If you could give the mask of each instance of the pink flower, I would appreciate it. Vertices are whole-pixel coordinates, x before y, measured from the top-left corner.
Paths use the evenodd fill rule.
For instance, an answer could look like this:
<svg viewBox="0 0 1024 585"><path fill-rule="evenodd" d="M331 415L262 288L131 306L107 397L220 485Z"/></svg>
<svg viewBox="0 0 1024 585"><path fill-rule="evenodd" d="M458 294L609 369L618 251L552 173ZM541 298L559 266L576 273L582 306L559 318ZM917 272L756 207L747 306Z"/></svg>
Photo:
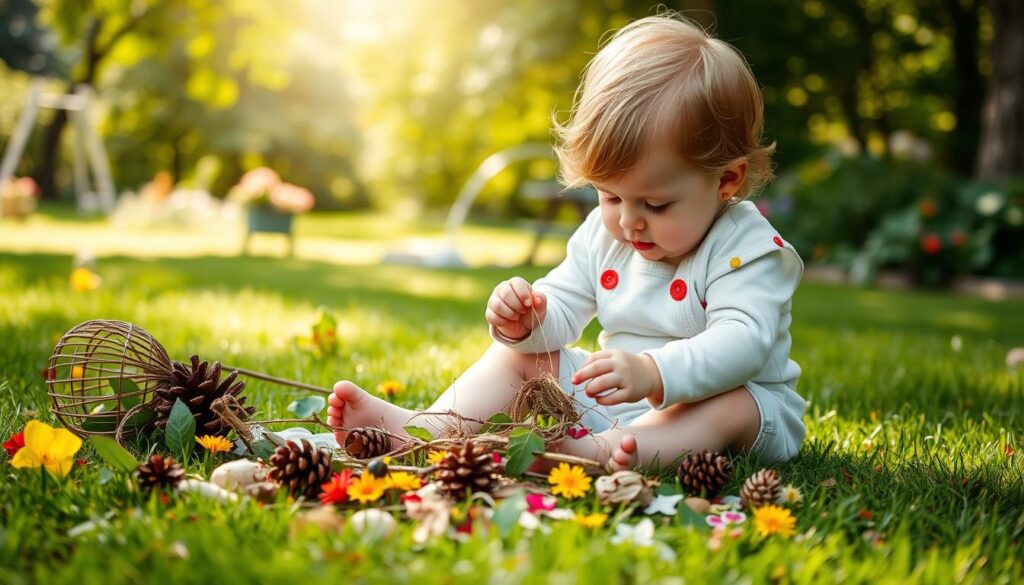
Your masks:
<svg viewBox="0 0 1024 585"><path fill-rule="evenodd" d="M746 515L741 512L731 511L727 511L717 515L710 515L706 517L706 523L713 528L724 528L730 525L738 525L743 523L746 519Z"/></svg>
<svg viewBox="0 0 1024 585"><path fill-rule="evenodd" d="M546 512L554 510L557 503L557 498L543 495L545 494L531 493L526 495L525 499L528 507L527 511L534 514L541 512Z"/></svg>

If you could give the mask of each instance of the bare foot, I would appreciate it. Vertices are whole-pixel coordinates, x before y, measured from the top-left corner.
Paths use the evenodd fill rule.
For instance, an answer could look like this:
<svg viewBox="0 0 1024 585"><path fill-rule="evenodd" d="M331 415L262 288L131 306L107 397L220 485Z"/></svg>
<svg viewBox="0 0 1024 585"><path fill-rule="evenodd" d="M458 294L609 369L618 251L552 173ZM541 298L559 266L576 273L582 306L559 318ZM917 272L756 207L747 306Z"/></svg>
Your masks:
<svg viewBox="0 0 1024 585"><path fill-rule="evenodd" d="M637 449L637 441L635 435L626 434L621 437L618 445L609 459L608 464L609 469L613 471L624 470L632 470L636 465L638 460Z"/></svg>
<svg viewBox="0 0 1024 585"><path fill-rule="evenodd" d="M416 413L371 395L350 381L344 380L336 383L329 398L329 402L327 423L334 429L334 435L340 447L344 447L349 430L359 427L374 426L400 436L407 436L403 428Z"/></svg>

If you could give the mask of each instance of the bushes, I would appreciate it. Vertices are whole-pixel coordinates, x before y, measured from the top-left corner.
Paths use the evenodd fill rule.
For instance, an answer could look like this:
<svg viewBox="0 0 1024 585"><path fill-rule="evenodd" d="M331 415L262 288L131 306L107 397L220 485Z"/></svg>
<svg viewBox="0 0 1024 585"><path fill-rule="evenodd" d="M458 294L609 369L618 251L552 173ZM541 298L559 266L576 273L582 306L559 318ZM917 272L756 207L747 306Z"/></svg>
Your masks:
<svg viewBox="0 0 1024 585"><path fill-rule="evenodd" d="M870 157L844 158L835 152L804 165L791 174L781 177L757 204L807 260L835 262L849 268L853 281L869 283L880 268L905 269L916 282L928 286L942 286L961 273L1008 277L1024 277L1024 180L1001 185L977 182L954 176L930 166L903 160L875 159Z"/></svg>

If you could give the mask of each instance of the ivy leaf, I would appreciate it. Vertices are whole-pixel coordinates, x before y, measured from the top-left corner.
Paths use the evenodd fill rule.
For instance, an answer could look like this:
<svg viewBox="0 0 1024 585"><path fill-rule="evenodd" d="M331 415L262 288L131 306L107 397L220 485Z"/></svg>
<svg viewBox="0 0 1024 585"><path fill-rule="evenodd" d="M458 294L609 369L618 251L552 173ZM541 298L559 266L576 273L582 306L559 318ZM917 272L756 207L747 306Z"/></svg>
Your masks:
<svg viewBox="0 0 1024 585"><path fill-rule="evenodd" d="M492 523L498 528L499 532L502 537L507 537L513 528L518 525L519 519L521 515L528 507L525 498L525 493L520 491L503 500L496 509L492 517Z"/></svg>
<svg viewBox="0 0 1024 585"><path fill-rule="evenodd" d="M132 472L138 467L139 463L132 454L118 444L116 441L109 437L100 435L91 435L89 439L93 447L99 456L110 466L118 471Z"/></svg>
<svg viewBox="0 0 1024 585"><path fill-rule="evenodd" d="M186 453L193 449L195 441L195 432L196 422L189 408L182 401L177 397L171 410L166 427L164 440L168 448L174 453Z"/></svg>
<svg viewBox="0 0 1024 585"><path fill-rule="evenodd" d="M545 446L544 440L532 430L524 428L518 428L511 433L508 445L508 457L505 467L506 475L511 477L521 475L533 461L537 452L543 453Z"/></svg>
<svg viewBox="0 0 1024 585"><path fill-rule="evenodd" d="M479 434L493 433L501 430L508 425L512 424L513 422L510 416L506 413L500 412L490 417L480 429Z"/></svg>
<svg viewBox="0 0 1024 585"><path fill-rule="evenodd" d="M309 418L313 413L318 413L323 409L326 404L325 397L318 395L312 395L293 401L288 405L287 410L295 414L297 418Z"/></svg>
<svg viewBox="0 0 1024 585"><path fill-rule="evenodd" d="M410 425L402 428L411 436L424 441L425 442L429 442L433 440L432 434L426 428Z"/></svg>

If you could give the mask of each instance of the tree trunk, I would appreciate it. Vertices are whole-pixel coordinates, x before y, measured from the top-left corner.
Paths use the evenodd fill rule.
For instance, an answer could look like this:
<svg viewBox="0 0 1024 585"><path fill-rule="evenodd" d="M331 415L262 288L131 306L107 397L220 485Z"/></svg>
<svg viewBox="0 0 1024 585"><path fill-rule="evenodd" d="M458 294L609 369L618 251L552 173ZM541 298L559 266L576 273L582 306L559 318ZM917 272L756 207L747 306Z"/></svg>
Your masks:
<svg viewBox="0 0 1024 585"><path fill-rule="evenodd" d="M982 91L984 82L979 67L979 5L975 0L971 0L966 7L961 0L946 0L947 11L951 21L954 64L956 74L954 80L955 85L953 111L957 121L950 149L950 166L964 175L971 175L974 170L981 128L981 113L984 95Z"/></svg>
<svg viewBox="0 0 1024 585"><path fill-rule="evenodd" d="M992 71L987 98L983 113L983 129L977 167L977 177L986 180L1001 180L1024 174L1024 80L1024 3L1019 0L990 0L994 33L991 49Z"/></svg>

